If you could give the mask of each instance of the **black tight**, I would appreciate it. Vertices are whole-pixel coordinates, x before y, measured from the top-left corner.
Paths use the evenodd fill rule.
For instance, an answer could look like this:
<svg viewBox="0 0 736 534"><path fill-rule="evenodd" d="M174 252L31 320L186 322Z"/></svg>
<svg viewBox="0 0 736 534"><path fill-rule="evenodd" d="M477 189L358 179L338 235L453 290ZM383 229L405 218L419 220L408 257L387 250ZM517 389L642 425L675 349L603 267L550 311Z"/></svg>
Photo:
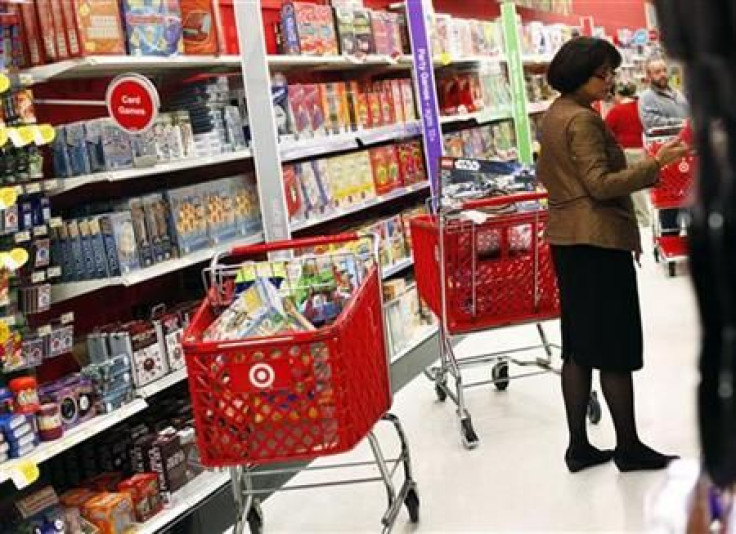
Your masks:
<svg viewBox="0 0 736 534"><path fill-rule="evenodd" d="M590 446L587 434L587 414L592 386L592 369L578 365L569 358L564 363L562 369L562 386L570 438L570 448L574 450L586 449ZM600 375L602 390L612 416L617 438L617 449L622 450L634 450L640 445L635 419L633 383L631 372L601 371Z"/></svg>

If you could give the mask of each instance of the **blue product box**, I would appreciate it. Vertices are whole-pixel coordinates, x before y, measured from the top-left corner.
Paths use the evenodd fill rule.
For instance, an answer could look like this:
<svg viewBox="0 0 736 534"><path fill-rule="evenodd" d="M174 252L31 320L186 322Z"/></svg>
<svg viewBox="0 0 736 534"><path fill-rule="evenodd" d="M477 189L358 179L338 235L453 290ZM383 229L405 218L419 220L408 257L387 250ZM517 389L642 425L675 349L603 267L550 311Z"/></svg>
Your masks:
<svg viewBox="0 0 736 534"><path fill-rule="evenodd" d="M98 278L98 273L96 269L94 255L90 235L89 221L86 219L77 219L77 224L79 231L79 236L81 243L81 249L83 257L83 261L85 276L86 279L94 279Z"/></svg>
<svg viewBox="0 0 736 534"><path fill-rule="evenodd" d="M165 200L163 194L157 193L143 197L142 201L153 254L155 262L165 261L174 257L170 227L170 221L168 205Z"/></svg>
<svg viewBox="0 0 736 534"><path fill-rule="evenodd" d="M57 178L66 178L72 176L72 170L68 152L67 149L66 134L66 130L64 126L59 126L55 128L56 135L51 144L51 148L54 174Z"/></svg>
<svg viewBox="0 0 736 534"><path fill-rule="evenodd" d="M122 0L122 13L126 30L128 51L131 56L172 56L183 54L183 32L181 12L178 0Z"/></svg>
<svg viewBox="0 0 736 534"><path fill-rule="evenodd" d="M94 260L94 265L97 278L104 278L109 276L103 235L102 235L99 217L92 217L87 222L89 230L89 240L92 248L92 252Z"/></svg>
<svg viewBox="0 0 736 534"><path fill-rule="evenodd" d="M77 220L71 220L66 223L67 231L67 238L70 243L71 254L73 259L73 279L79 281L87 279L86 271L84 261L84 256L83 252L79 226Z"/></svg>
<svg viewBox="0 0 736 534"><path fill-rule="evenodd" d="M106 119L97 119L85 122L85 142L92 172L98 172L105 171L107 168L105 161L104 150L102 139L102 133L103 125Z"/></svg>
<svg viewBox="0 0 736 534"><path fill-rule="evenodd" d="M112 222L110 215L102 215L98 217L98 222L100 229L100 234L102 239L107 269L109 276L114 277L121 275L121 270Z"/></svg>
<svg viewBox="0 0 736 534"><path fill-rule="evenodd" d="M125 169L129 169L133 167L133 155L129 136L110 120L106 119L101 122L101 137L103 149L103 156L105 164L105 170L111 171Z"/></svg>
<svg viewBox="0 0 736 534"><path fill-rule="evenodd" d="M85 127L84 123L79 122L65 125L67 150L71 167L72 175L77 176L90 174L92 171L90 160L87 148Z"/></svg>
<svg viewBox="0 0 736 534"><path fill-rule="evenodd" d="M143 201L141 198L130 199L121 206L121 209L128 209L131 216L139 259L141 267L147 267L153 265L154 261L154 257L152 244L147 225Z"/></svg>
<svg viewBox="0 0 736 534"><path fill-rule="evenodd" d="M140 268L140 264L133 223L130 211L124 211L111 213L108 217L112 232L120 273L124 275Z"/></svg>

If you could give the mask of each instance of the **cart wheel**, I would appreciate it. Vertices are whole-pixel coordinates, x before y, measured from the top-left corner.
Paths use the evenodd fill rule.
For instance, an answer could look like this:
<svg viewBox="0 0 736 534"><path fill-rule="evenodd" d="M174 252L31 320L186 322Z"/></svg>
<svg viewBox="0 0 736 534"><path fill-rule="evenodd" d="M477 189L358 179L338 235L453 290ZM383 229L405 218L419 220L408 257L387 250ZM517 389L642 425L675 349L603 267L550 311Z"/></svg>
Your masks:
<svg viewBox="0 0 736 534"><path fill-rule="evenodd" d="M591 423L595 425L599 424L602 418L602 410L600 402L598 398L597 392L593 391L591 394L588 406L588 418Z"/></svg>
<svg viewBox="0 0 736 534"><path fill-rule="evenodd" d="M247 519L250 529L251 534L263 534L263 513L259 502L256 501L248 512Z"/></svg>
<svg viewBox="0 0 736 534"><path fill-rule="evenodd" d="M416 489L412 488L408 492L404 501L406 506L412 523L418 523L419 519L419 515L420 501Z"/></svg>
<svg viewBox="0 0 736 534"><path fill-rule="evenodd" d="M492 377L495 386L498 391L504 391L508 388L510 384L509 375L509 367L508 362L500 362L495 365L492 369Z"/></svg>
<svg viewBox="0 0 736 534"><path fill-rule="evenodd" d="M659 250L656 246L653 250L653 255L656 263L659 263L661 258L660 255Z"/></svg>
<svg viewBox="0 0 736 534"><path fill-rule="evenodd" d="M477 447L479 443L479 438L474 429L470 417L465 418L461 419L461 426L462 440L463 444L467 449L471 450Z"/></svg>
<svg viewBox="0 0 736 534"><path fill-rule="evenodd" d="M676 276L677 272L676 263L672 262L671 261L668 265L668 271L669 277L673 278Z"/></svg>
<svg viewBox="0 0 736 534"><path fill-rule="evenodd" d="M435 390L438 401L443 402L445 402L447 397L447 393L443 387L446 383L443 382L442 386L438 383L435 384Z"/></svg>

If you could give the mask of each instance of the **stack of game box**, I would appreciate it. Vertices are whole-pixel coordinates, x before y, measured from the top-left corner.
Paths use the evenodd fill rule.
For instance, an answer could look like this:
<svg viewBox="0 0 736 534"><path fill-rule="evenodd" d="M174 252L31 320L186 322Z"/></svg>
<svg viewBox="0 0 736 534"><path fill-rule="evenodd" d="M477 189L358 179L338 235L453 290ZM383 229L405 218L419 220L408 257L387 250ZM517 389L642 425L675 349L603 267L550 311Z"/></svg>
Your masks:
<svg viewBox="0 0 736 534"><path fill-rule="evenodd" d="M251 175L241 175L153 194L119 202L112 212L66 220L61 226L52 230L52 257L61 263L63 281L76 281L119 276L217 244L257 233L261 229L260 213L255 181Z"/></svg>
<svg viewBox="0 0 736 534"><path fill-rule="evenodd" d="M431 30L432 45L434 57L447 55L453 58L460 58L472 56L497 57L501 55L504 49L503 32L500 21L486 21L458 18L445 14L434 14Z"/></svg>
<svg viewBox="0 0 736 534"><path fill-rule="evenodd" d="M285 75L277 74L272 81L272 85L280 135L284 138L308 139L321 136L384 126L413 122L417 120L417 116L411 80L407 78L376 80L371 84L361 84L357 81L316 84L298 84L286 85Z"/></svg>
<svg viewBox="0 0 736 534"><path fill-rule="evenodd" d="M445 134L444 139L445 149L448 156L453 157L493 160L509 160L517 158L515 130L511 121L500 121L494 123Z"/></svg>
<svg viewBox="0 0 736 534"><path fill-rule="evenodd" d="M459 115L486 110L496 110L510 108L512 99L508 78L502 70L481 69L468 71L452 72L443 72L437 79L438 96L441 114L447 116Z"/></svg>
<svg viewBox="0 0 736 534"><path fill-rule="evenodd" d="M284 188L291 220L295 222L322 216L329 213L345 209L375 197L389 193L397 188L427 182L423 154L420 141L413 141L396 145L388 145L331 158L315 160L284 166L283 172Z"/></svg>

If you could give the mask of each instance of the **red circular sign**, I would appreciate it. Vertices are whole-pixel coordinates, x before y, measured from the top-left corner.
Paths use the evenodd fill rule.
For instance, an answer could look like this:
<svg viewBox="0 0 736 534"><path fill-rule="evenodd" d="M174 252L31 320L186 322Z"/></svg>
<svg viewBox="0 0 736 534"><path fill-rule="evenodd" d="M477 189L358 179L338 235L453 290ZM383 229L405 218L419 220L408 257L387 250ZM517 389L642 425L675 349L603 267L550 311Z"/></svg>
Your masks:
<svg viewBox="0 0 736 534"><path fill-rule="evenodd" d="M110 117L117 123L120 128L129 133L141 133L147 131L153 124L158 114L159 102L158 92L152 82L143 76L136 74L126 74L115 78L108 87L106 101Z"/></svg>

